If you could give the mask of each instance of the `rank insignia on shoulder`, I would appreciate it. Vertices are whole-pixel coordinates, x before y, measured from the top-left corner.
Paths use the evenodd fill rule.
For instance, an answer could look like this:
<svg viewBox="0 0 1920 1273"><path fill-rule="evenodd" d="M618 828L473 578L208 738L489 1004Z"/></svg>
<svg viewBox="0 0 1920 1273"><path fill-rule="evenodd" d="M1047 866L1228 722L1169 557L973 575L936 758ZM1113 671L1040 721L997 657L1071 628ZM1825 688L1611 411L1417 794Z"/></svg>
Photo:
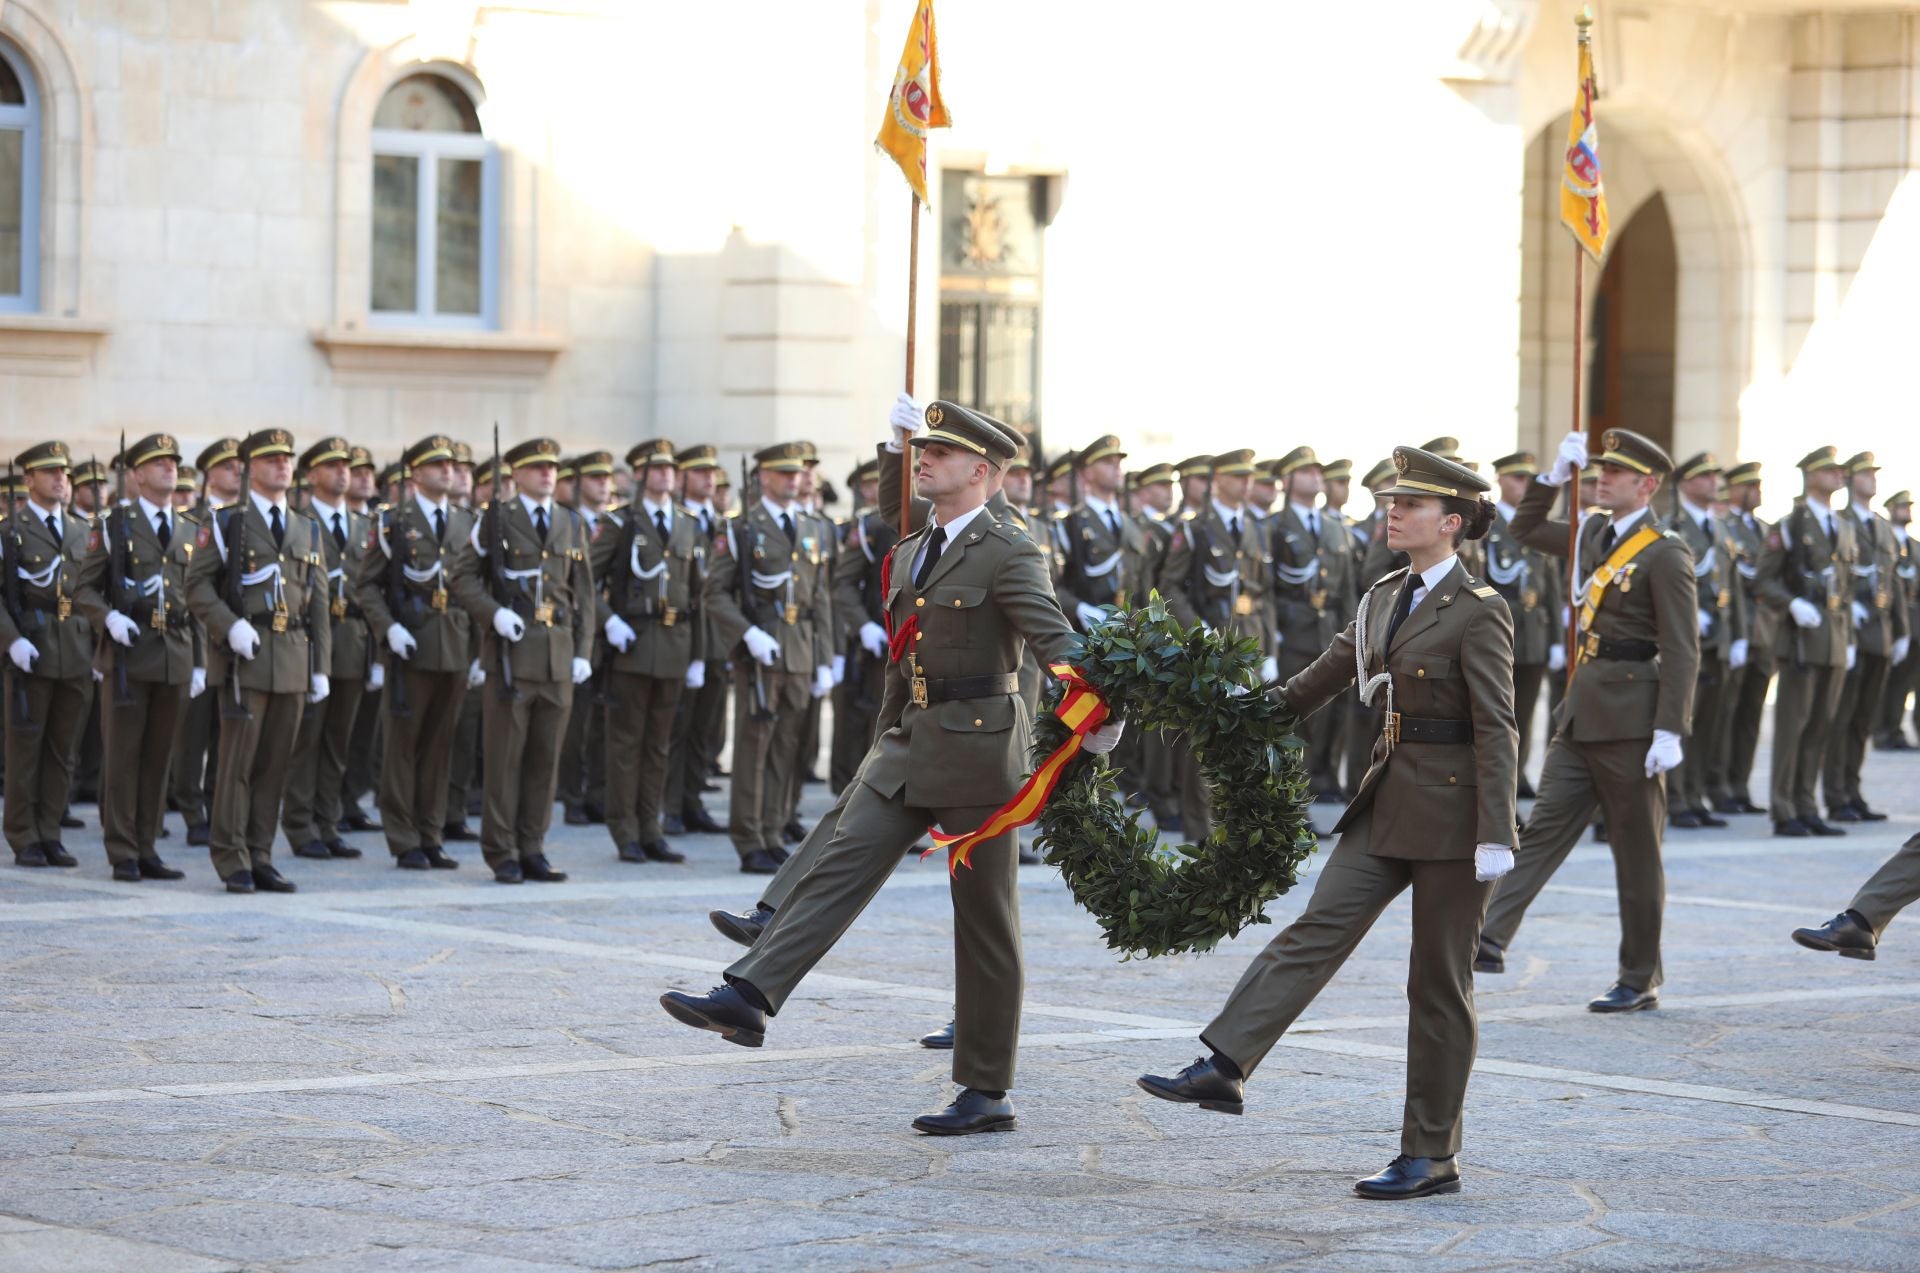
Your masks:
<svg viewBox="0 0 1920 1273"><path fill-rule="evenodd" d="M1489 585L1481 584L1469 588L1473 595L1483 598L1490 598L1498 595L1497 590Z"/></svg>

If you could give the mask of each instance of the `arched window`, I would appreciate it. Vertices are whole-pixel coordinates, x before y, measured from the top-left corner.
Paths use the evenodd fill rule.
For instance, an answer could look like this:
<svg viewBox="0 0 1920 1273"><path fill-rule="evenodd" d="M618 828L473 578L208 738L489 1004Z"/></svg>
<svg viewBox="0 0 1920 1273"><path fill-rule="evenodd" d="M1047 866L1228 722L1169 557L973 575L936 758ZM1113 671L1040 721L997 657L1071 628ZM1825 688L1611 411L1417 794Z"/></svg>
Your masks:
<svg viewBox="0 0 1920 1273"><path fill-rule="evenodd" d="M6 45L0 43L0 312L32 311L39 309L39 256L38 231L40 190L39 106L31 72L24 59Z"/></svg>
<svg viewBox="0 0 1920 1273"><path fill-rule="evenodd" d="M376 111L373 124L371 322L391 326L493 327L497 321L497 265L499 226L498 167L495 150L482 133L473 95L448 75L423 70L406 76L389 88Z"/></svg>

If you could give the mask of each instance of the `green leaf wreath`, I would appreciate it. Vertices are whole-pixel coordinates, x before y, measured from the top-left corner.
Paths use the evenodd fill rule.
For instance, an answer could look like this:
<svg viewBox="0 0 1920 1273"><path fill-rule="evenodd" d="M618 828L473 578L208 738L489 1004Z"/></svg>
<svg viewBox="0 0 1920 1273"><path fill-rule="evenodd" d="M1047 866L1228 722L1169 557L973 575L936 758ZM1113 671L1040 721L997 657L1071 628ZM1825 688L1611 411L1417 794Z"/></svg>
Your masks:
<svg viewBox="0 0 1920 1273"><path fill-rule="evenodd" d="M1280 706L1258 680L1258 642L1180 624L1156 593L1145 606L1118 612L1081 639L1082 649L1063 661L1076 665L1126 726L1185 738L1212 789L1213 829L1204 844L1169 847L1117 798L1115 772L1103 757L1082 751L1069 762L1039 820L1036 848L1062 873L1075 900L1099 921L1109 946L1130 958L1207 951L1251 924L1268 922L1263 905L1290 890L1318 840L1308 820L1309 783L1297 718ZM1054 686L1035 725L1035 767L1064 742L1069 731L1053 713L1061 688Z"/></svg>

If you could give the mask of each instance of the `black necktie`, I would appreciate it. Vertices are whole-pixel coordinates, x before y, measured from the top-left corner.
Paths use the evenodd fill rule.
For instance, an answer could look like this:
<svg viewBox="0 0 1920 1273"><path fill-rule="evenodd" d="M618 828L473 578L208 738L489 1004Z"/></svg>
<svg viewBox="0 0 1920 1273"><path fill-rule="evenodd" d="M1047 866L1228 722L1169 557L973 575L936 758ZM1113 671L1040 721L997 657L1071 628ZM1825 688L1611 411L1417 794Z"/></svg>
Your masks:
<svg viewBox="0 0 1920 1273"><path fill-rule="evenodd" d="M1390 650L1395 636L1412 609L1413 592L1422 584L1416 575L1409 574L1404 581L1395 609L1389 623L1386 648Z"/></svg>
<svg viewBox="0 0 1920 1273"><path fill-rule="evenodd" d="M924 588L928 579L940 557L946 534L945 529L936 525L928 535L924 557L914 579L914 585L917 591Z"/></svg>
<svg viewBox="0 0 1920 1273"><path fill-rule="evenodd" d="M1618 537L1616 529L1610 522L1605 529L1601 538L1601 552L1604 557L1610 553Z"/></svg>
<svg viewBox="0 0 1920 1273"><path fill-rule="evenodd" d="M347 538L340 512L336 511L332 516L332 535L337 547L341 552L345 551Z"/></svg>
<svg viewBox="0 0 1920 1273"><path fill-rule="evenodd" d="M544 507L536 506L534 513L535 529L540 542L544 545L548 536L548 527L546 511Z"/></svg>
<svg viewBox="0 0 1920 1273"><path fill-rule="evenodd" d="M284 528L280 510L277 505L271 505L270 510L270 531L277 548L283 546L284 538Z"/></svg>
<svg viewBox="0 0 1920 1273"><path fill-rule="evenodd" d="M1311 535L1317 542L1320 534L1319 518L1317 514L1310 512L1308 518L1308 527Z"/></svg>
<svg viewBox="0 0 1920 1273"><path fill-rule="evenodd" d="M780 524L783 532L791 545L795 539L795 529L792 517L789 513L783 512L780 517Z"/></svg>
<svg viewBox="0 0 1920 1273"><path fill-rule="evenodd" d="M663 546L668 542L669 532L664 510L656 510L653 515L654 524Z"/></svg>
<svg viewBox="0 0 1920 1273"><path fill-rule="evenodd" d="M710 538L712 534L710 516L707 511L702 510L699 514L701 531L704 537Z"/></svg>
<svg viewBox="0 0 1920 1273"><path fill-rule="evenodd" d="M169 547L171 535L170 526L170 520L164 511L156 515L156 534L164 550Z"/></svg>
<svg viewBox="0 0 1920 1273"><path fill-rule="evenodd" d="M436 541L444 542L446 518L444 509L434 509L434 532Z"/></svg>
<svg viewBox="0 0 1920 1273"><path fill-rule="evenodd" d="M1237 545L1240 535L1240 521L1238 515L1228 518L1228 526L1230 538L1234 540Z"/></svg>
<svg viewBox="0 0 1920 1273"><path fill-rule="evenodd" d="M56 514L49 513L45 519L49 530L57 544L63 543L63 539Z"/></svg>
<svg viewBox="0 0 1920 1273"><path fill-rule="evenodd" d="M1111 534L1117 538L1119 535L1119 528L1116 516L1112 510L1108 508L1104 515L1107 526Z"/></svg>

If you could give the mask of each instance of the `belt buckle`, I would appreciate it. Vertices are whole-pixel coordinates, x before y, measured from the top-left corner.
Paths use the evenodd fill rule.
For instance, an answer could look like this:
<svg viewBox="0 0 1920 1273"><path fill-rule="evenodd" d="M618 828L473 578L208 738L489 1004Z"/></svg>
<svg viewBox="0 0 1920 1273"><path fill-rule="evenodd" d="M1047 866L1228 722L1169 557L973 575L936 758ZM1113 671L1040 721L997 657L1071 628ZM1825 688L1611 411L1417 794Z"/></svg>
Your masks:
<svg viewBox="0 0 1920 1273"><path fill-rule="evenodd" d="M1309 591L1309 603L1316 612L1324 612L1330 593L1326 590Z"/></svg>
<svg viewBox="0 0 1920 1273"><path fill-rule="evenodd" d="M446 611L448 604L448 593L444 586L435 588L430 599L430 606L433 610L442 612Z"/></svg>
<svg viewBox="0 0 1920 1273"><path fill-rule="evenodd" d="M149 624L151 628L157 631L164 631L169 627L165 601L163 601L151 611Z"/></svg>
<svg viewBox="0 0 1920 1273"><path fill-rule="evenodd" d="M1588 633L1581 644L1578 653L1578 661L1583 663L1598 657L1600 639L1596 633Z"/></svg>
<svg viewBox="0 0 1920 1273"><path fill-rule="evenodd" d="M676 609L669 607L663 611L660 622L663 627L671 627L676 624L678 617L678 613Z"/></svg>
<svg viewBox="0 0 1920 1273"><path fill-rule="evenodd" d="M1385 716L1384 735L1388 750L1392 751L1401 740L1402 714L1396 711L1388 711Z"/></svg>
<svg viewBox="0 0 1920 1273"><path fill-rule="evenodd" d="M65 596L59 596L56 602L56 615L59 620L66 620L72 616L72 602L70 598Z"/></svg>
<svg viewBox="0 0 1920 1273"><path fill-rule="evenodd" d="M552 627L554 619L554 607L550 604L542 604L535 607L533 615L535 622L543 626Z"/></svg>
<svg viewBox="0 0 1920 1273"><path fill-rule="evenodd" d="M1233 614L1240 616L1250 616L1253 612L1253 599L1244 593L1235 598L1233 605Z"/></svg>
<svg viewBox="0 0 1920 1273"><path fill-rule="evenodd" d="M929 706L927 678L917 675L910 678L910 684L913 704L917 707L924 709Z"/></svg>
<svg viewBox="0 0 1920 1273"><path fill-rule="evenodd" d="M347 600L343 597L336 597L331 601L330 612L333 618L345 618L347 613Z"/></svg>
<svg viewBox="0 0 1920 1273"><path fill-rule="evenodd" d="M290 616L284 601L277 604L271 620L271 631L277 634L283 634L289 631Z"/></svg>
<svg viewBox="0 0 1920 1273"><path fill-rule="evenodd" d="M799 605L790 603L785 606L783 611L785 624L789 626L797 626L799 619Z"/></svg>

